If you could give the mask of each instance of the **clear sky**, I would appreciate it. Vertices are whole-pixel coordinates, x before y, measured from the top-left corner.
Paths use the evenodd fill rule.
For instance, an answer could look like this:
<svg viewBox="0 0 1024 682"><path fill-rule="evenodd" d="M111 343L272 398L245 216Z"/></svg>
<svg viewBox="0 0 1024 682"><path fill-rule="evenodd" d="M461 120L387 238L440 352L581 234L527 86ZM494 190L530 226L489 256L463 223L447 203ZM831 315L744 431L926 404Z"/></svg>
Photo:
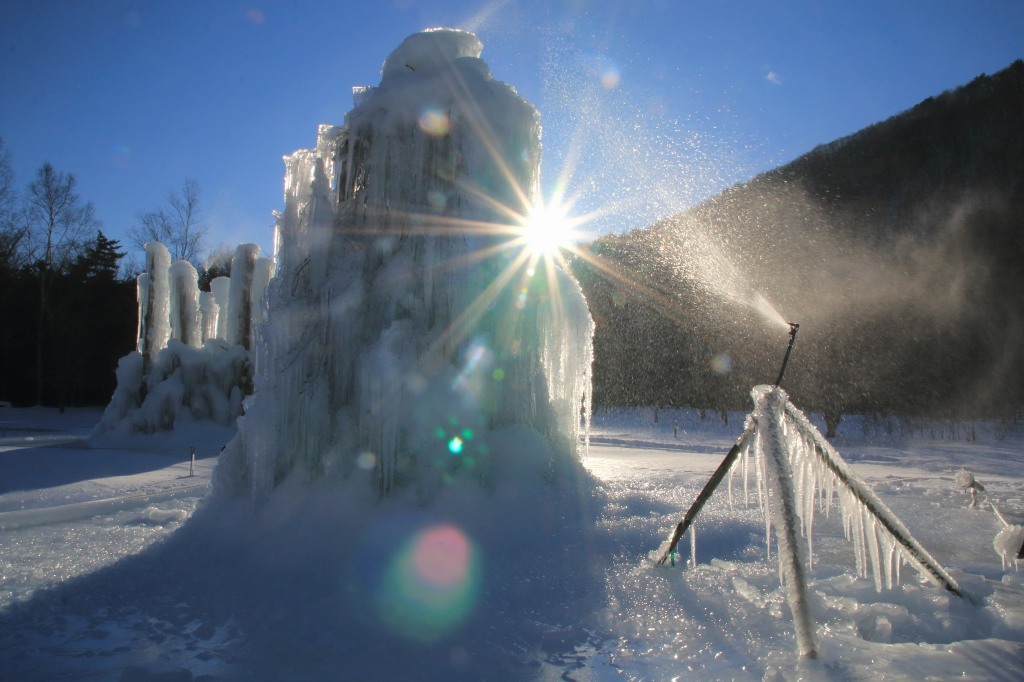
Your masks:
<svg viewBox="0 0 1024 682"><path fill-rule="evenodd" d="M574 172L567 186L581 210L612 208L591 230L619 232L645 224L828 142L898 113L929 97L1024 58L1024 3L1020 0L503 0L163 1L123 0L7 0L0 4L0 134L12 155L18 184L25 185L44 161L77 176L82 198L94 203L106 235L120 240L139 212L163 207L168 191L195 177L201 186L213 245L255 242L270 250L273 210L282 208L282 156L314 144L318 123L340 123L352 104L351 87L377 84L382 61L408 34L439 25L474 30L484 43L483 56L497 79L510 83L541 110L544 123L544 176L549 189L572 157Z"/></svg>

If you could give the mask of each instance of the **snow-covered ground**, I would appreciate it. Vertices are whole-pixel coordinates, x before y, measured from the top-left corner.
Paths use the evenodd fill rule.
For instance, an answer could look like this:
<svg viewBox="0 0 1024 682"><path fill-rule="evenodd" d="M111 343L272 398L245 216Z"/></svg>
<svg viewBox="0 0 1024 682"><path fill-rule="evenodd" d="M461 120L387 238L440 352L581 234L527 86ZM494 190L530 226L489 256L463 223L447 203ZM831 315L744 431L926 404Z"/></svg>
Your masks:
<svg viewBox="0 0 1024 682"><path fill-rule="evenodd" d="M232 433L222 428L181 429L171 436L86 440L100 412L0 409L0 678L7 680L303 679L846 680L1024 680L1024 576L1001 562L991 542L1003 525L987 507L972 508L953 476L966 466L995 499L1010 524L1024 523L1024 440L1018 429L1002 437L994 426L978 425L975 442L896 436L870 422L846 421L833 444L970 596L967 601L922 580L905 566L900 586L877 593L872 578L857 576L853 551L835 514L815 518L810 591L822 651L818 660L800 662L775 558L765 557L764 522L755 500L745 507L743 481L724 483L696 521L696 566L688 566L689 536L683 542L677 567L655 566L649 557L679 520L742 429L742 414L702 419L690 412L628 410L597 414L587 468L599 483L586 504L564 491L538 490L524 503L520 489L458 490L425 509L398 499L382 502L320 483L286 489L255 515L239 505L203 503L216 455ZM190 446L198 455L190 475Z"/></svg>

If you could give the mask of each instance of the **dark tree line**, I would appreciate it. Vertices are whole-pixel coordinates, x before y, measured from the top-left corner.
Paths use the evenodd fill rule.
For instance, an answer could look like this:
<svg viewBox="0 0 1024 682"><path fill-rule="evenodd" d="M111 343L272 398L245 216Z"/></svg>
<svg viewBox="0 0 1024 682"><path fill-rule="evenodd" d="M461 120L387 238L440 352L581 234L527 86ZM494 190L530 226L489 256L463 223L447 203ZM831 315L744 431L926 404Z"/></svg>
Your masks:
<svg viewBox="0 0 1024 682"><path fill-rule="evenodd" d="M19 406L94 406L107 404L115 387L115 370L118 360L135 348L137 329L136 273L121 264L127 251L103 233L92 206L78 195L76 177L44 163L22 191L16 186L8 151L0 138L0 399ZM138 214L139 224L128 231L135 246L156 239L172 246L174 256L196 262L207 230L200 219L199 189L196 182L188 179L180 193L168 193L168 208ZM208 270L200 269L201 281L207 291L211 277L229 273L221 257Z"/></svg>
<svg viewBox="0 0 1024 682"><path fill-rule="evenodd" d="M114 370L119 358L134 348L136 327L136 294L134 281L118 280L119 261L124 254L117 242L98 232L65 267L49 268L38 262L18 269L0 268L0 383L0 396L16 405L80 406L106 404L115 388ZM45 303L42 297L40 279L45 279Z"/></svg>
<svg viewBox="0 0 1024 682"><path fill-rule="evenodd" d="M573 263L595 318L595 398L599 404L661 404L723 409L748 407L750 386L773 381L786 346L786 329L758 315L748 299L759 293L801 328L785 384L799 405L836 419L845 412L934 416L1004 416L1024 404L1024 154L1024 63L1018 61L1003 71L928 100L902 114L811 152L653 227L600 239L589 247L601 268L578 259Z"/></svg>
<svg viewBox="0 0 1024 682"><path fill-rule="evenodd" d="M92 205L80 198L75 177L44 163L22 192L16 187L9 154L0 139L0 399L19 405L45 404L62 406L106 403L113 389L116 360L133 346L135 283L118 280L119 262L125 253L102 233Z"/></svg>

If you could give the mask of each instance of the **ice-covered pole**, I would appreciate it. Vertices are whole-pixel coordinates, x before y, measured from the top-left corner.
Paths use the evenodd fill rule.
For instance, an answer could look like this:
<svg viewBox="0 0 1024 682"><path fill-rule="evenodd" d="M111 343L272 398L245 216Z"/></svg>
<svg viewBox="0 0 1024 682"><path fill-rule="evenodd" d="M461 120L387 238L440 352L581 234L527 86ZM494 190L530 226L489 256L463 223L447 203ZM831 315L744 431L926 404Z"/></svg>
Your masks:
<svg viewBox="0 0 1024 682"><path fill-rule="evenodd" d="M810 609L806 573L801 559L802 551L797 507L792 470L789 461L785 430L785 396L777 386L769 393L756 413L765 430L763 442L765 469L771 487L776 493L771 505L772 523L776 529L778 539L779 561L786 585L787 599L794 621L798 650L802 657L815 658L819 649L816 628ZM796 332L796 325L791 325L790 349Z"/></svg>
<svg viewBox="0 0 1024 682"><path fill-rule="evenodd" d="M746 446L755 429L755 424L751 419L743 433L730 450L677 526L671 538L668 546L657 561L657 565L663 565L671 555L678 543L730 469L733 463Z"/></svg>

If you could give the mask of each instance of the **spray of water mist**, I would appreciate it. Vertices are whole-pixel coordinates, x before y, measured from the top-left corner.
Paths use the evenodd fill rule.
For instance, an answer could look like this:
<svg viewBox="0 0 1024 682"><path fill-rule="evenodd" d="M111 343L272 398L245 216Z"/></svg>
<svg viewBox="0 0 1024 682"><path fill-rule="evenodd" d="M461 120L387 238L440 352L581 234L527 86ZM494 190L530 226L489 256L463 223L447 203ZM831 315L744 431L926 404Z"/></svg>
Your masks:
<svg viewBox="0 0 1024 682"><path fill-rule="evenodd" d="M955 288L972 276L950 276L947 267L934 277L935 263L949 262L949 254L934 259L935 245L914 243L883 250L848 240L832 225L834 218L798 186L764 182L753 192L735 194L745 205L733 207L729 198L722 201L726 222L716 221L713 208L698 219L677 222L673 217L749 177L752 169L744 166L745 151L731 140L720 111L714 120L673 120L664 116L655 94L632 89L629 64L618 64L611 55L578 50L572 43L550 41L544 87L545 177L563 193L571 186L577 214L583 215L588 238L607 233L624 233L671 219L674 224L659 237L648 255L655 263L673 271L676 279L707 295L698 305L711 310L727 303L756 313L770 328L788 329L786 317L779 312L779 305L802 319L852 320L875 311L907 304L941 317L961 308ZM628 272L608 272L600 262L596 266L623 285L666 304L672 292L652 292L636 283ZM785 278L766 264L780 252L787 255Z"/></svg>
<svg viewBox="0 0 1024 682"><path fill-rule="evenodd" d="M631 90L627 68L620 68L609 56L577 51L556 43L550 46L550 69L545 78L545 130L550 142L545 149L545 178L555 178L557 196L565 193L568 186L577 191L572 200L589 237L608 232L621 233L657 223L722 190L747 172L737 160L742 154L715 129L718 123L691 120L684 123L664 117L652 95ZM658 243L646 256L661 267L671 268L677 277L710 296L704 305L713 306L716 299L756 312L770 326L788 330L787 321L765 295L749 284L748 279L728 256L729 249L706 229L689 230L682 243ZM608 277L658 303L663 310L679 292L654 292L639 284L629 273L614 271L576 251Z"/></svg>
<svg viewBox="0 0 1024 682"><path fill-rule="evenodd" d="M913 357L920 365L921 351L945 345L954 351L970 341L964 322L984 315L978 311L991 306L977 295L1000 269L987 267L989 259L970 258L977 250L964 230L957 230L956 200L936 195L933 209L919 201L906 211L871 213L822 187L793 181L792 173L766 173L748 181L754 169L743 167L744 150L735 144L727 116L719 109L702 120L696 91L694 116L682 122L667 119L657 103L658 92L640 92L631 86L631 65L608 52L587 52L555 37L549 44L544 86L545 176L574 191L577 211L588 216L588 236L631 233L621 242L633 263L644 263L651 276L621 270L614 258L591 260L593 270L653 308L685 325L692 324L694 307L707 319L734 323L748 311L763 320L767 329L787 330L786 316L796 317L827 338L817 358L822 376L842 365L844 377L858 374L853 367L873 368L850 395L877 396L906 390L893 380ZM991 354L995 357L979 386L1000 385L1010 373L1023 327L1014 308ZM865 354L864 329L883 324L890 340L885 365L878 364L878 353ZM820 390L834 394L843 389L834 377L821 379ZM744 332L756 331L744 320Z"/></svg>

